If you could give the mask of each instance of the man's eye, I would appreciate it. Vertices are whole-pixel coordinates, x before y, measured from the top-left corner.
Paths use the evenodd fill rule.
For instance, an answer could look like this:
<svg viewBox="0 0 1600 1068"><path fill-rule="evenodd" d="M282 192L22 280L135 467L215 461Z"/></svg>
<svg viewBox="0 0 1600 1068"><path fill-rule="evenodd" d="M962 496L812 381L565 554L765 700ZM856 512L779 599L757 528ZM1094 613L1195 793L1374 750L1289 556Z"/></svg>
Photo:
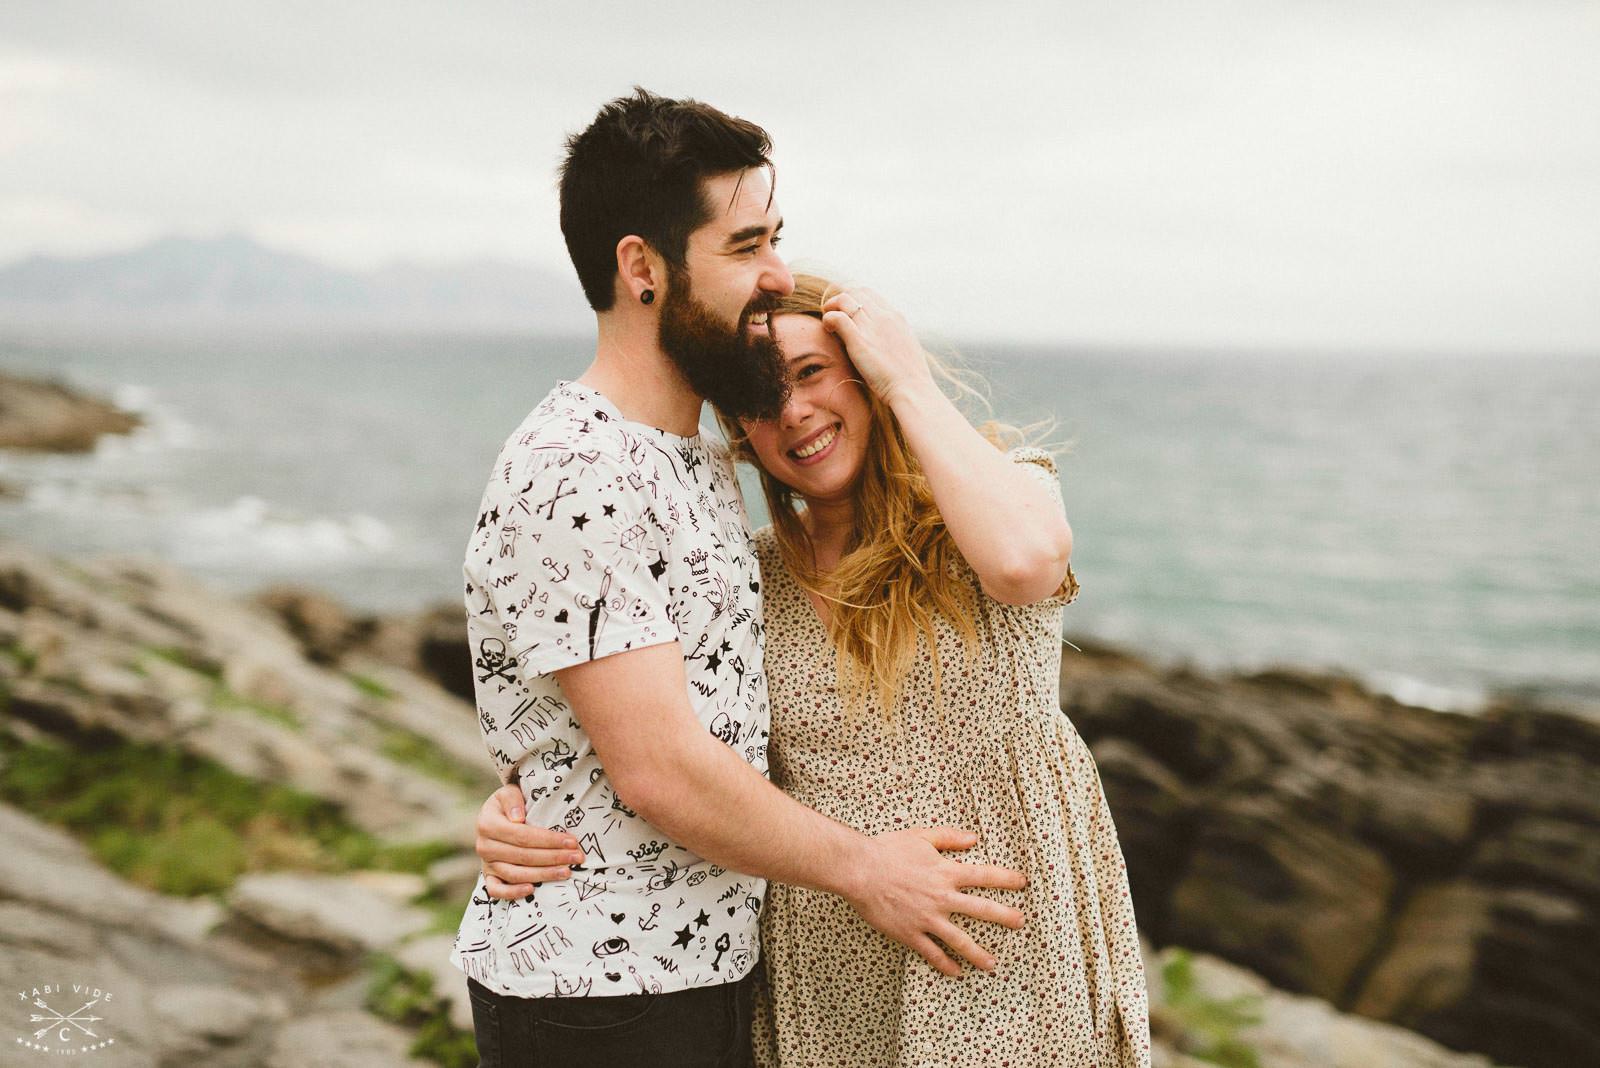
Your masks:
<svg viewBox="0 0 1600 1068"><path fill-rule="evenodd" d="M775 235L771 239L770 244L775 248L780 245L783 239L781 235Z"/></svg>
<svg viewBox="0 0 1600 1068"><path fill-rule="evenodd" d="M737 250L742 254L747 254L745 255L753 254L758 251L759 246L755 245L750 245Z"/></svg>

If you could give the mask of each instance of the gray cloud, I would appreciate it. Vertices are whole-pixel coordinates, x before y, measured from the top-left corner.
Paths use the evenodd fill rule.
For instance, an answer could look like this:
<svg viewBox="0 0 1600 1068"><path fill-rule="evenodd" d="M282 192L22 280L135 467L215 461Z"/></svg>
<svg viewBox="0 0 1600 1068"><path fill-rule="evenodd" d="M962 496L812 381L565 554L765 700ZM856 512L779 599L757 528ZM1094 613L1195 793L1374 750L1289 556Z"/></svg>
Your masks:
<svg viewBox="0 0 1600 1068"><path fill-rule="evenodd" d="M1600 9L1585 3L1225 3L813 5L775 15L738 5L453 5L411 3L281 4L6 5L0 27L0 256L107 249L162 232L244 228L269 241L351 265L495 255L563 266L552 183L562 137L632 83L706 99L762 122L774 133L791 254L823 262L885 290L920 322L952 335L1118 343L1600 350L1600 122Z"/></svg>

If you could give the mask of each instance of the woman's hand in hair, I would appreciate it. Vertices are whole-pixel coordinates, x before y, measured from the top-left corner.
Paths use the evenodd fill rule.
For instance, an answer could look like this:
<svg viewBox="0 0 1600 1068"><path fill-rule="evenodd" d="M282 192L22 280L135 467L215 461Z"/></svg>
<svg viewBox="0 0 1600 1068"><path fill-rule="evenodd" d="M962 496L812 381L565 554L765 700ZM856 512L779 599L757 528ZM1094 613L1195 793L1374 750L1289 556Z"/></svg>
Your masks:
<svg viewBox="0 0 1600 1068"><path fill-rule="evenodd" d="M857 372L874 394L891 406L901 397L929 390L937 390L926 354L903 316L872 289L853 288L836 293L824 303L823 326L840 339Z"/></svg>

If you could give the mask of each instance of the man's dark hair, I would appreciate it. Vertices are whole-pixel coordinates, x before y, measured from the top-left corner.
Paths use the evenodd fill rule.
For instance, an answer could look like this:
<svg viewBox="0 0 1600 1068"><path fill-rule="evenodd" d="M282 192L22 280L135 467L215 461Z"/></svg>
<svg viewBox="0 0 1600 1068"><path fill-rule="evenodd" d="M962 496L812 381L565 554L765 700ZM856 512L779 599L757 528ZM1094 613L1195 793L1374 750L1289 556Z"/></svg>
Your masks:
<svg viewBox="0 0 1600 1068"><path fill-rule="evenodd" d="M709 220L711 209L700 192L703 178L758 167L770 168L770 138L763 128L696 101L666 99L635 86L634 94L608 102L587 129L567 139L567 152L560 171L560 223L567 247L589 303L598 313L613 306L617 245L626 235L638 235L674 267L683 267L689 234Z"/></svg>

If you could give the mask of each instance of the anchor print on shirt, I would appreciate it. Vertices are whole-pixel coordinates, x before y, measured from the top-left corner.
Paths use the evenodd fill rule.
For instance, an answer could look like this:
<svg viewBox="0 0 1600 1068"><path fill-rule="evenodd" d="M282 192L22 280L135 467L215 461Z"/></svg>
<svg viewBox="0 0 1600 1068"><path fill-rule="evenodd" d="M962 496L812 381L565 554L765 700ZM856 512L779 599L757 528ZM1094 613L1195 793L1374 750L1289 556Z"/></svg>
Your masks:
<svg viewBox="0 0 1600 1068"><path fill-rule="evenodd" d="M508 903L477 893L464 915L454 955L469 974L525 996L578 996L678 989L738 978L754 966L756 893L749 877L735 877L663 839L612 789L590 744L547 670L675 637L679 644L697 717L750 764L766 736L766 698L760 668L758 573L728 457L711 447L621 425L588 400L574 412L570 403L584 393L559 387L539 408L552 418L550 434L535 419L511 439L497 464L468 545L467 597L475 689L479 724L493 762L507 781L522 779L530 822L572 833L587 855L570 878Z"/></svg>

